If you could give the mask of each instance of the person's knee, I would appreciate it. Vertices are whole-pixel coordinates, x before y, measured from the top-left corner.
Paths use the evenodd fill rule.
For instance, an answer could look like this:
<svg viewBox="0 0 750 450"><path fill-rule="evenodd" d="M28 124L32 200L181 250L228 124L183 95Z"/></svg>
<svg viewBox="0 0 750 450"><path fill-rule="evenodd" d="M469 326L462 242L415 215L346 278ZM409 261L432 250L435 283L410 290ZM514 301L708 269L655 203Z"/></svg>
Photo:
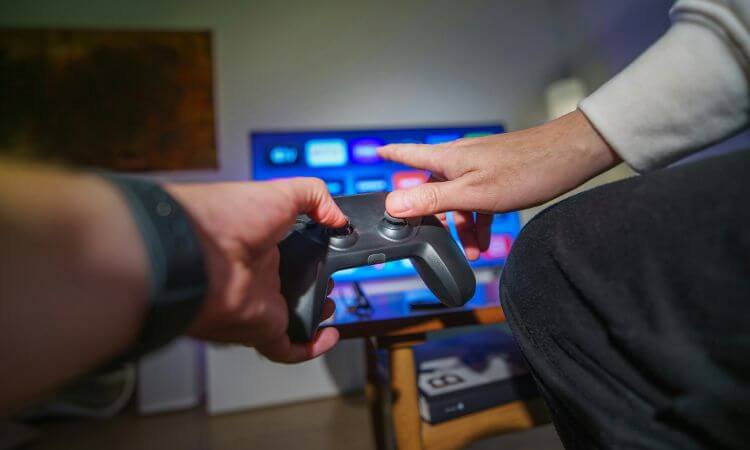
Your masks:
<svg viewBox="0 0 750 450"><path fill-rule="evenodd" d="M555 235L559 229L559 222L565 219L560 206L556 205L546 209L535 217L525 225L515 242L503 269L500 287L503 306L517 309L521 307L528 306L530 302L541 299L541 293L546 285L545 281L556 268L552 257L555 244Z"/></svg>
<svg viewBox="0 0 750 450"><path fill-rule="evenodd" d="M575 323L582 302L579 276L583 273L589 274L596 273L592 268L589 247L596 247L596 234L585 227L586 217L598 208L602 200L602 192L588 191L560 202L544 210L525 225L513 246L503 271L500 286L501 304L510 326L522 345L534 345L533 341L555 340L569 335L569 324Z"/></svg>
<svg viewBox="0 0 750 450"><path fill-rule="evenodd" d="M612 255L619 251L625 251L626 243L622 242L621 215L628 212L616 208L610 211L628 185L623 182L590 190L562 201L544 210L525 226L514 244L504 269L500 284L501 303L510 326L522 345L533 346L543 341L551 345L560 340L580 341L575 325L585 319L594 325L597 320L608 322L617 319L618 315L609 296L611 273L616 273L621 261ZM626 298L617 305L631 303Z"/></svg>
<svg viewBox="0 0 750 450"><path fill-rule="evenodd" d="M501 286L502 299L508 304L526 304L536 300L553 301L556 297L549 287L562 283L575 283L575 273L588 272L595 260L594 255L603 253L619 233L620 216L628 213L621 208L612 208L620 199L631 183L613 183L572 196L549 207L534 217L522 230L513 246L503 271Z"/></svg>

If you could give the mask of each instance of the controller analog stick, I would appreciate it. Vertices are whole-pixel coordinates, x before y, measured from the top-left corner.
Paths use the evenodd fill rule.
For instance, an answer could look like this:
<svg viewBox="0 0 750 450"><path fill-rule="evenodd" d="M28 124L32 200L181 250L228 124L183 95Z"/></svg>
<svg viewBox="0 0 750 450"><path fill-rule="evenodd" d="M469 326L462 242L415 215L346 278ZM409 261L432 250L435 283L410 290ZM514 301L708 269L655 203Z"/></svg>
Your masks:
<svg viewBox="0 0 750 450"><path fill-rule="evenodd" d="M380 222L378 229L383 236L391 240L401 240L411 236L413 229L410 225L407 219L393 217L385 211L383 218Z"/></svg>
<svg viewBox="0 0 750 450"><path fill-rule="evenodd" d="M402 227L408 225L408 224L407 220L403 218L399 218L392 216L386 211L385 213L384 211L384 216L383 220L389 225L391 225L395 227Z"/></svg>
<svg viewBox="0 0 750 450"><path fill-rule="evenodd" d="M338 228L329 228L328 233L330 237L342 237L347 236L353 234L354 230L353 226L348 221L346 225Z"/></svg>
<svg viewBox="0 0 750 450"><path fill-rule="evenodd" d="M349 222L345 226L337 228L330 228L326 230L329 237L329 245L335 249L340 249L352 246L357 240L358 237L354 227Z"/></svg>

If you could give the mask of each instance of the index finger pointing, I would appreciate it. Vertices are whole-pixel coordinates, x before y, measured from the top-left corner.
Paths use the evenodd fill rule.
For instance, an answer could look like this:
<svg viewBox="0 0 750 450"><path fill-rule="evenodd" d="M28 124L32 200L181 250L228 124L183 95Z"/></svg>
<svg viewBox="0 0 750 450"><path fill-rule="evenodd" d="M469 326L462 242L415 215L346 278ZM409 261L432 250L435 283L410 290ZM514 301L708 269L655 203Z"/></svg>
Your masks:
<svg viewBox="0 0 750 450"><path fill-rule="evenodd" d="M440 149L437 145L419 144L391 144L378 148L378 153L382 158L417 168L428 170L434 172L443 172L444 167L442 167L438 153Z"/></svg>

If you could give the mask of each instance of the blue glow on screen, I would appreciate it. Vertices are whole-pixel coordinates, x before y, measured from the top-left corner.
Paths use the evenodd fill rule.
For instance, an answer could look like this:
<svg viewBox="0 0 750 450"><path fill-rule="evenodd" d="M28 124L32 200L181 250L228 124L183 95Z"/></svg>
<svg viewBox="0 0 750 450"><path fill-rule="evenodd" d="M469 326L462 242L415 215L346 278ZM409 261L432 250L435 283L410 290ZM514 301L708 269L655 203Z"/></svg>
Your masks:
<svg viewBox="0 0 750 450"><path fill-rule="evenodd" d="M381 159L374 150L378 147L390 143L442 143L465 137L474 137L504 132L502 125L480 125L448 128L437 128L323 131L254 132L250 135L252 170L252 176L256 181L301 176L311 176L323 179L332 195L349 195L366 192L384 191L415 186L427 180L428 176L426 172ZM477 261L472 263L473 268L503 265L512 243L520 232L520 217L518 213L496 214L492 227L492 238L489 250ZM334 277L337 281L351 281L416 275L415 270L408 259L371 266L361 267L338 272ZM455 229L451 224L451 233L456 238Z"/></svg>

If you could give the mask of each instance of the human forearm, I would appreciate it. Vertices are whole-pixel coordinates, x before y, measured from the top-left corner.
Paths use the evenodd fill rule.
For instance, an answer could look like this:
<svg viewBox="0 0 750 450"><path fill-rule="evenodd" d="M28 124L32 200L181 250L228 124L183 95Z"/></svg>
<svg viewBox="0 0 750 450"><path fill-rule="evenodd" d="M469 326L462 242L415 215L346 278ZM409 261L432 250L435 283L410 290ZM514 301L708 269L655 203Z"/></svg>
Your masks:
<svg viewBox="0 0 750 450"><path fill-rule="evenodd" d="M0 357L4 382L0 386L0 408L8 408L103 362L126 349L137 335L145 308L148 291L148 262L138 230L118 192L99 177L4 163L0 168L0 254Z"/></svg>

